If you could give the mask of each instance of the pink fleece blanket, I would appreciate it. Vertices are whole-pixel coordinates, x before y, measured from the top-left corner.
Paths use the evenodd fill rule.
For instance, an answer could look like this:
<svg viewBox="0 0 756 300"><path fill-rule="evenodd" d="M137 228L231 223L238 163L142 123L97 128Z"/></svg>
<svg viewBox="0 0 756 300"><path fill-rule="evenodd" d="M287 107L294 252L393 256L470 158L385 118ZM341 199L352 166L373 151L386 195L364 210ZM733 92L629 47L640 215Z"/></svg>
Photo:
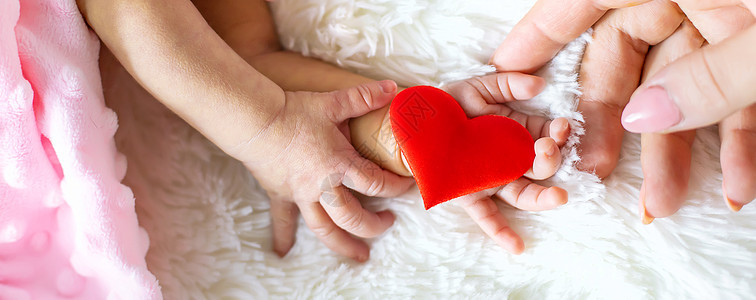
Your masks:
<svg viewBox="0 0 756 300"><path fill-rule="evenodd" d="M125 158L117 152L113 138L117 125L116 115L104 105L97 62L99 43L95 35L88 29L73 0L0 0L0 299L161 299L156 278L146 269L145 256L149 242L145 231L138 226L132 191L120 183L126 171Z"/></svg>

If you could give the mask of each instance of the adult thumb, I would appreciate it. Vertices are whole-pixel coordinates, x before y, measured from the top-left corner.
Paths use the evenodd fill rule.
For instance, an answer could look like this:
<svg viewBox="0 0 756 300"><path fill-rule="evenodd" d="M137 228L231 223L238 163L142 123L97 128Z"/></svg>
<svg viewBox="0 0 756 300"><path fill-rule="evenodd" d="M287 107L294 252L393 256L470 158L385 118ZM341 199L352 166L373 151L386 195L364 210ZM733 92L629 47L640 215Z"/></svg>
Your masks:
<svg viewBox="0 0 756 300"><path fill-rule="evenodd" d="M395 82L390 80L372 82L363 84L349 88L331 92L333 103L332 102L334 121L342 121L351 118L361 116L369 112L380 108L390 103L396 94L397 86Z"/></svg>
<svg viewBox="0 0 756 300"><path fill-rule="evenodd" d="M629 132L670 132L697 128L716 123L735 112L756 102L756 47L756 25L751 27L715 45L706 46L670 64L638 88L632 96L622 115L622 124Z"/></svg>

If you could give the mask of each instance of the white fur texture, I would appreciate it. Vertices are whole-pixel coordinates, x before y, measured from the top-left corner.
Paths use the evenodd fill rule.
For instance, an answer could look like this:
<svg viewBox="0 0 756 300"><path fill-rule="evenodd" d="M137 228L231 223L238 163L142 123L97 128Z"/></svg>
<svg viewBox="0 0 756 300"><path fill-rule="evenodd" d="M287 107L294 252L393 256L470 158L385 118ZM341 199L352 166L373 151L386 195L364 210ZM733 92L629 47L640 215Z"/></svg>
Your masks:
<svg viewBox="0 0 756 300"><path fill-rule="evenodd" d="M396 199L372 199L364 202L370 209L389 208L397 214L397 222L386 234L371 240L371 260L361 265L338 256L323 246L301 222L296 244L287 257L279 259L271 250L267 197L248 172L142 91L124 73L103 79L109 104L119 114L121 125L117 137L119 149L130 158L126 183L134 189L140 221L150 234L151 246L146 261L159 280L166 299L236 298L453 298L464 297L485 298L568 299L572 298L687 299L749 298L756 294L756 209L748 205L740 213L731 213L722 202L717 133L713 128L701 130L694 145L691 190L686 206L675 215L644 227L639 220L637 199L642 176L639 161L639 136L626 134L621 161L613 174L601 184L596 177L574 169L581 116L575 112L578 90L575 71L588 35L567 46L540 74L549 80L547 91L521 109L554 117L563 116L573 119L575 134L562 152L566 162L555 177L545 182L567 188L571 201L557 210L533 213L500 206L515 230L523 236L527 249L520 257L507 254L493 243L460 208L448 203L424 212L416 188ZM284 46L378 79L391 78L403 85L438 84L492 71L484 64L505 34L527 10L534 0L484 1L430 0L335 0L323 1L281 0L274 3L275 17Z"/></svg>

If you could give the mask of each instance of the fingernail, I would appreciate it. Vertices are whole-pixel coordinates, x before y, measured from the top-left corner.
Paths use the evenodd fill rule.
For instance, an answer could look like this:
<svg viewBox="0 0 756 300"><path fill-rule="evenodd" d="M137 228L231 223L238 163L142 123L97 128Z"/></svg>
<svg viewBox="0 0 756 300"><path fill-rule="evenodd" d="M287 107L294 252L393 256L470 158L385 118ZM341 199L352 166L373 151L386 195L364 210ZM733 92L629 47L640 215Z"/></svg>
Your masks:
<svg viewBox="0 0 756 300"><path fill-rule="evenodd" d="M389 80L383 80L385 81L380 81L379 84L381 88L384 93L391 93L395 91L397 87L397 86L393 81Z"/></svg>
<svg viewBox="0 0 756 300"><path fill-rule="evenodd" d="M622 126L629 131L638 133L649 132L655 132L663 130L673 126L677 124L683 119L679 109L676 105L670 98L666 90L658 86L652 86L633 96L628 104L625 108L622 115Z"/></svg>
<svg viewBox="0 0 756 300"><path fill-rule="evenodd" d="M722 184L722 191L724 199L729 208L734 212L738 212L742 209L743 205L740 204L731 200L727 195L725 188L724 181Z"/></svg>
<svg viewBox="0 0 756 300"><path fill-rule="evenodd" d="M277 248L273 250L275 251L274 252L278 255L279 258L283 258L288 252L289 251L285 251L278 248Z"/></svg>
<svg viewBox="0 0 756 300"><path fill-rule="evenodd" d="M643 189L643 187L641 193L640 199L641 197L640 203L642 210L641 220L644 225L647 225L651 223L655 220L655 218L649 215L646 208L645 203L645 197Z"/></svg>
<svg viewBox="0 0 756 300"><path fill-rule="evenodd" d="M650 216L644 207L643 211L642 222L645 225L651 224L655 219L654 217Z"/></svg>
<svg viewBox="0 0 756 300"><path fill-rule="evenodd" d="M733 212L737 212L741 210L743 206L733 201L725 196L726 203Z"/></svg>

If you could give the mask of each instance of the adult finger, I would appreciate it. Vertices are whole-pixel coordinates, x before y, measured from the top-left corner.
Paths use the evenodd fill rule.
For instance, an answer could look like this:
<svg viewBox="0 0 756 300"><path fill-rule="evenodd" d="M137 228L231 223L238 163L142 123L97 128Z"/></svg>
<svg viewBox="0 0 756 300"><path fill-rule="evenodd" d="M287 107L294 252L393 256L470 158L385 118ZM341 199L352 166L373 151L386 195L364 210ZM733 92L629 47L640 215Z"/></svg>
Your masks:
<svg viewBox="0 0 756 300"><path fill-rule="evenodd" d="M512 30L495 52L492 58L492 62L498 71L518 71L531 73L551 59L564 45L573 40L593 25L608 9L637 5L652 0L575 0L571 1L555 0L540 0L534 6Z"/></svg>
<svg viewBox="0 0 756 300"><path fill-rule="evenodd" d="M361 262L366 261L369 257L369 248L366 243L354 237L336 225L327 214L319 202L308 202L307 203L299 204L299 208L304 220L307 225L313 232L327 247L335 252Z"/></svg>
<svg viewBox="0 0 756 300"><path fill-rule="evenodd" d="M646 82L649 78L674 61L702 47L707 42L690 20L684 19L683 21L673 34L660 43L651 48L645 60L641 82Z"/></svg>
<svg viewBox="0 0 756 300"><path fill-rule="evenodd" d="M722 141L720 155L723 177L723 193L727 204L734 211L739 211L743 205L750 203L756 196L756 153L753 149L756 149L756 105L752 105L727 118L720 124L720 136Z"/></svg>
<svg viewBox="0 0 756 300"><path fill-rule="evenodd" d="M534 160L533 165L524 175L526 177L535 180L542 180L554 175L561 164L561 157L557 143L551 138L545 137L547 138L541 138L536 141L534 145L536 156Z"/></svg>
<svg viewBox="0 0 756 300"><path fill-rule="evenodd" d="M344 168L344 177L341 183L345 186L364 195L380 197L391 197L396 196L406 191L414 182L413 178L400 176L392 172L383 169L374 163L360 156L357 152L353 152L343 164L347 167Z"/></svg>
<svg viewBox="0 0 756 300"><path fill-rule="evenodd" d="M497 196L514 207L524 210L533 211L549 210L567 203L568 196L567 191L558 187L551 187L547 188L532 182L524 178L520 178L503 187L503 188L496 192Z"/></svg>
<svg viewBox="0 0 756 300"><path fill-rule="evenodd" d="M294 245L297 226L298 214L298 210L295 203L279 200L271 199L270 204L270 211L273 240L273 248L280 258L281 257L285 256Z"/></svg>
<svg viewBox="0 0 756 300"><path fill-rule="evenodd" d="M720 1L680 0L676 0L682 10L686 15L698 29L704 38L711 44L716 44L720 42L733 34L742 30L754 23L754 12L741 5L741 1L736 0ZM756 1L750 0L745 2L756 3Z"/></svg>
<svg viewBox="0 0 756 300"><path fill-rule="evenodd" d="M756 72L752 72L756 64L753 58L756 54L756 26L752 26L718 44L706 46L670 64L642 85L633 95L622 116L623 127L632 132L643 132L678 131L705 126L718 122L731 114L756 102Z"/></svg>
<svg viewBox="0 0 756 300"><path fill-rule="evenodd" d="M723 195L728 206L734 211L739 211L742 206L752 201L756 195L756 169L756 160L753 150L756 145L756 107L752 105L724 119L720 124L721 149L720 155L723 177ZM732 3L722 2L696 1L679 1L681 7L692 21L700 27L701 32L710 44L716 44L753 24L755 20L753 12L746 7ZM743 1L747 5L753 6L756 1Z"/></svg>
<svg viewBox="0 0 756 300"><path fill-rule="evenodd" d="M509 252L515 254L521 254L524 250L524 241L513 231L508 222L492 199L486 196L482 197L471 197L474 195L470 195L462 198L458 201L471 218L478 224L480 228L500 246Z"/></svg>
<svg viewBox="0 0 756 300"><path fill-rule="evenodd" d="M648 224L656 217L665 217L675 213L683 204L687 196L691 159L691 148L695 135L695 131L684 131L670 134L644 133L641 140L642 148L641 161L644 177L639 200L641 218L644 224ZM703 38L692 24L686 20L681 25L671 36L658 45L652 48L648 55L644 69L644 80L671 62L701 47L704 42Z"/></svg>
<svg viewBox="0 0 756 300"><path fill-rule="evenodd" d="M321 94L322 97L326 97L326 101L320 102L325 106L320 110L328 115L333 122L338 123L345 120L363 115L369 112L383 107L389 104L397 93L397 87L396 83L390 80L384 80L362 84L357 86L328 93Z"/></svg>
<svg viewBox="0 0 756 300"><path fill-rule="evenodd" d="M328 181L333 185L329 187L321 186L322 192L320 196L319 201L325 211L337 226L350 233L362 237L374 237L382 233L392 225L395 219L394 215L387 211L378 212L378 213L371 212L362 207L360 202L348 189L341 185L337 178L333 178ZM351 179L346 178L342 181L348 181Z"/></svg>
<svg viewBox="0 0 756 300"><path fill-rule="evenodd" d="M691 161L691 148L695 135L695 131L685 131L669 134L642 134L642 146L641 163L644 176L640 196L640 211L642 220L646 224L650 223L654 218L672 215L683 205L687 195Z"/></svg>
<svg viewBox="0 0 756 300"><path fill-rule="evenodd" d="M593 42L588 46L584 55L579 75L580 82L583 89L578 108L585 118L585 134L579 146L581 160L578 165L579 169L595 173L602 178L608 176L614 169L618 160L624 131L620 121L622 110L639 83L644 60L650 45L657 44L672 34L682 21L683 16L674 4L668 1L654 1L639 6L609 11L594 28Z"/></svg>

